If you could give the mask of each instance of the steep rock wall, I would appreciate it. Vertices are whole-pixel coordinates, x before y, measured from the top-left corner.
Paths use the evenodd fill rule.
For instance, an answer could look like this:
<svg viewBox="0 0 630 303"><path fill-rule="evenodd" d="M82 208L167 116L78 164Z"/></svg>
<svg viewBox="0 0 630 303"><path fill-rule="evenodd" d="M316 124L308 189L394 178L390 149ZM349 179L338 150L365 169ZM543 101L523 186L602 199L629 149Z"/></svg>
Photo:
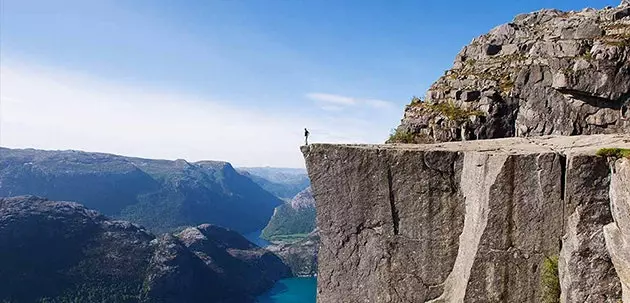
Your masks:
<svg viewBox="0 0 630 303"><path fill-rule="evenodd" d="M611 181L610 193L612 214L615 222L607 225L604 230L606 244L611 255L616 271L620 278L623 288L623 302L630 302L630 160L620 160L615 163Z"/></svg>
<svg viewBox="0 0 630 303"><path fill-rule="evenodd" d="M613 222L608 195L610 182L608 160L594 155L599 147L630 147L630 135L597 135L568 137L517 138L422 145L313 145L303 148L317 206L321 243L319 255L318 302L541 302L544 286L541 277L545 259L560 256L559 278L563 302L617 302L621 297L620 275L615 270L614 249L607 248L602 227Z"/></svg>

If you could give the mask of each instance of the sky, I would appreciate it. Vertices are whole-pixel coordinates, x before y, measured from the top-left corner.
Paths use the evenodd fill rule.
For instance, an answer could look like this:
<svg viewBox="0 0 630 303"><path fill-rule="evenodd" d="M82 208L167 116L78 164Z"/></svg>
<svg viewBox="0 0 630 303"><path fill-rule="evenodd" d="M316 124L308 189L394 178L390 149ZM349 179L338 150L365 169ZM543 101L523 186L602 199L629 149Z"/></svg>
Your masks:
<svg viewBox="0 0 630 303"><path fill-rule="evenodd" d="M382 143L399 123L406 105L413 96L423 96L430 85L451 66L456 54L475 37L513 19L514 15L546 8L573 10L619 5L618 0L449 1L413 0L126 0L115 1L95 0L0 0L0 146L14 148L71 149L112 153L149 158L228 161L237 166L304 167L304 162L298 147L304 143L303 128L309 128L311 142L342 143Z"/></svg>

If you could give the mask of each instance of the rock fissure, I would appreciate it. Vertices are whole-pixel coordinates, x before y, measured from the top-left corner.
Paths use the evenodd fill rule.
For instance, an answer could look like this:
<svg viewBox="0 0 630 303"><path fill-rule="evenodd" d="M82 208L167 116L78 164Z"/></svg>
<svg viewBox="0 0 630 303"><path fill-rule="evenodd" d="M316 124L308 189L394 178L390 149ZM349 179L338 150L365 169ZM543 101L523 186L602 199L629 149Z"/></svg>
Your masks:
<svg viewBox="0 0 630 303"><path fill-rule="evenodd" d="M399 235L399 228L400 220L398 211L396 207L395 195L393 187L393 178L391 169L390 169L388 165L387 173L387 177L389 197L389 201L392 220L393 228L394 235Z"/></svg>

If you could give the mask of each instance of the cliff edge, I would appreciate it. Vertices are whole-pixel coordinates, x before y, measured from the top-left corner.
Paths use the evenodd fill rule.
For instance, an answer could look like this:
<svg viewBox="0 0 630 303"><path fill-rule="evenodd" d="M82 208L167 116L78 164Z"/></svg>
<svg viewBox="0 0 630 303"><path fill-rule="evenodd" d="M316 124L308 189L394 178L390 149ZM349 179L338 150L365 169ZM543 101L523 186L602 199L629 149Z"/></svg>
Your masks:
<svg viewBox="0 0 630 303"><path fill-rule="evenodd" d="M317 219L321 239L318 280L318 302L558 302L620 302L623 287L627 302L628 276L628 192L630 160L595 156L600 148L613 147L630 148L630 134L565 137L515 138L421 145L311 145L303 148L317 206Z"/></svg>

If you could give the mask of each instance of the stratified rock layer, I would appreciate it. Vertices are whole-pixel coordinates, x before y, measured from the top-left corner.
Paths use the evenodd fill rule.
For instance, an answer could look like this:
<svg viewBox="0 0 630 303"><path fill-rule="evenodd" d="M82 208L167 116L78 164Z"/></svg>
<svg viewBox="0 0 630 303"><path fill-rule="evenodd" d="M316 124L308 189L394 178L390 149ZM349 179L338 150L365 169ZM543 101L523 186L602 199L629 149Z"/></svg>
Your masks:
<svg viewBox="0 0 630 303"><path fill-rule="evenodd" d="M563 302L617 302L621 297L620 271L610 257L625 256L606 246L604 226L613 222L609 200L610 174L608 159L594 155L602 147L630 147L630 135L618 135L497 139L424 145L312 145L303 148L317 206L317 218L321 241L318 278L318 302L542 302L543 289L549 288L541 278L544 260L560 257L559 283Z"/></svg>
<svg viewBox="0 0 630 303"><path fill-rule="evenodd" d="M625 0L619 7L598 10L588 9L578 12L566 12L555 10L543 10L529 14L519 15L510 23L496 27L488 33L475 39L458 54L453 67L431 86L423 102L416 98L407 108L398 131L406 141L425 142L437 142L522 136L603 134L630 132L630 4Z"/></svg>

